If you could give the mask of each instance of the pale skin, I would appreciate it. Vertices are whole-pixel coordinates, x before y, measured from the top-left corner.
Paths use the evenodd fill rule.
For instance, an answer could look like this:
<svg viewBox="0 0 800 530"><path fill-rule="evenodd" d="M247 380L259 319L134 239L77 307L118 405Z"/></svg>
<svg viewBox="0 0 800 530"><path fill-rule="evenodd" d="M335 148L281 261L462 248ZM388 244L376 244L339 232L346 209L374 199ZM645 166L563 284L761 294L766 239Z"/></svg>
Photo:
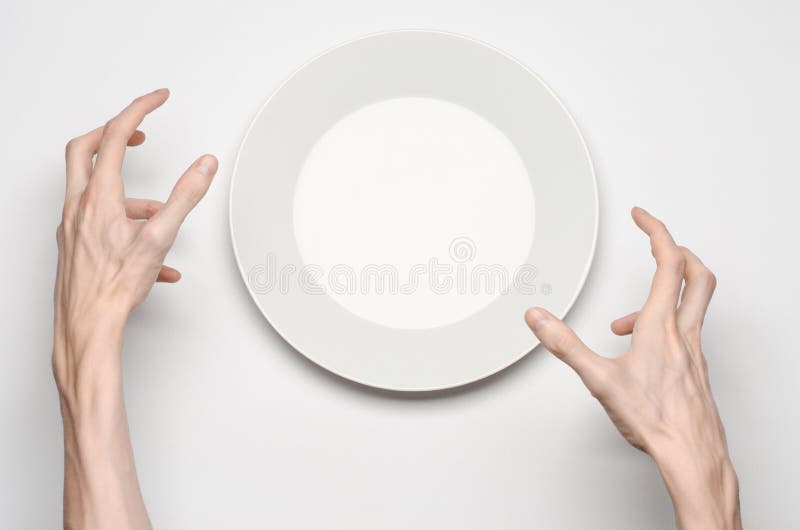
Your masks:
<svg viewBox="0 0 800 530"><path fill-rule="evenodd" d="M729 456L725 432L709 384L706 361L701 346L701 330L705 314L716 285L716 279L709 269L687 248L677 246L663 223L641 208L633 208L632 219L649 238L656 268L650 291L642 309L612 322L611 329L617 335L631 335L629 349L614 359L598 355L586 346L567 325L542 308L532 308L525 313L526 322L545 347L574 370L594 397L599 401L618 430L631 445L649 454L658 467L672 500L678 529L741 529L737 478Z"/></svg>
<svg viewBox="0 0 800 530"><path fill-rule="evenodd" d="M126 147L142 144L145 135L137 129L147 114L162 105L170 95L164 89L139 97L104 126L69 141L66 152L66 189L62 220L57 231L59 253L55 295L53 366L63 417L65 456L64 501L64 528L86 530L151 528L136 474L123 397L121 358L124 330L129 316L157 282L173 283L180 279L180 272L162 264L185 218L204 196L217 170L217 159L207 154L196 160L178 180L166 202L126 197L121 174ZM640 208L633 208L633 220L649 236L657 267L649 295L642 310L611 323L614 333L631 336L630 349L613 360L594 353L562 322L542 308L531 308L524 318L544 346L574 369L628 442L649 454L659 468L674 506L677 526L682 529L741 529L737 478L729 457L724 430L710 389L700 338L702 322L715 286L714 277L693 253L675 244L664 224Z"/></svg>
<svg viewBox="0 0 800 530"><path fill-rule="evenodd" d="M125 324L132 310L145 298L156 281L177 282L181 274L162 263L185 217L204 196L217 169L217 159L207 154L195 161L178 180L166 203L125 197L121 172L126 146L141 144L145 136L136 129L147 114L166 102L168 91L161 89L137 99L104 126L70 141L66 150L67 179L63 217L57 231L59 256L55 295L53 369L61 401L65 448L64 527L70 529L142 529L151 527L139 489L123 400L121 354Z"/></svg>

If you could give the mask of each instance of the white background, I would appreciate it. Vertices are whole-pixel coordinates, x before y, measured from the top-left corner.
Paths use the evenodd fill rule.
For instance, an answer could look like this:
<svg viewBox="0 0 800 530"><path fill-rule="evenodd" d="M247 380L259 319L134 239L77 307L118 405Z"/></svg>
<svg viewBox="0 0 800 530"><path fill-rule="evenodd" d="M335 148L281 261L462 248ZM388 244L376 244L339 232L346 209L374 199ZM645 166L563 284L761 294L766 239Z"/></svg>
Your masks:
<svg viewBox="0 0 800 530"><path fill-rule="evenodd" d="M665 219L678 241L695 250L717 274L720 284L706 324L705 341L712 383L727 428L732 457L740 478L745 527L777 529L800 526L798 443L798 244L796 215L800 105L800 10L796 2L588 2L343 1L287 2L19 2L4 5L0 17L0 161L2 165L2 364L0 370L0 527L12 529L58 528L61 523L62 442L57 397L50 373L52 293L66 139L103 123L134 96L164 85L172 89L173 99L144 123L149 142L130 153L125 168L128 194L163 199L184 167L204 151L218 154L222 164L212 190L189 219L167 262L185 273L180 285L157 286L129 323L124 354L127 404L142 487L153 523L159 529L374 529L671 528L673 511L651 460L625 444L572 372L541 349L489 381L434 397L407 397L367 390L324 373L285 345L269 327L247 295L235 265L228 233L227 195L235 153L250 120L271 91L306 59L336 43L379 30L415 27L461 32L495 44L537 71L563 99L585 135L597 169L601 208L598 251L588 283L568 319L589 344L612 356L623 350L627 340L610 335L608 321L641 305L653 267L647 243L628 218L628 208L637 203Z"/></svg>

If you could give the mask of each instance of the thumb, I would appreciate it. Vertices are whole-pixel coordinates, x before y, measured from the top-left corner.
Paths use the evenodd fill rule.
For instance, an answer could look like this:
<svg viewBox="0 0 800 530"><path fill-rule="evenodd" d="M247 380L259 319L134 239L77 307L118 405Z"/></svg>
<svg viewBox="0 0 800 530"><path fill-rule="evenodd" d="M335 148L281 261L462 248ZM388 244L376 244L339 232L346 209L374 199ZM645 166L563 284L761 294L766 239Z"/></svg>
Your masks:
<svg viewBox="0 0 800 530"><path fill-rule="evenodd" d="M594 394L603 379L607 359L597 354L586 346L564 322L542 308L536 307L528 310L525 315L525 321L542 344L556 356L572 368L581 378L592 393Z"/></svg>
<svg viewBox="0 0 800 530"><path fill-rule="evenodd" d="M172 240L174 240L183 222L192 209L197 205L207 192L218 169L218 162L215 156L206 154L202 156L191 165L177 181L166 203L150 221L151 224L161 225L164 232L168 233Z"/></svg>

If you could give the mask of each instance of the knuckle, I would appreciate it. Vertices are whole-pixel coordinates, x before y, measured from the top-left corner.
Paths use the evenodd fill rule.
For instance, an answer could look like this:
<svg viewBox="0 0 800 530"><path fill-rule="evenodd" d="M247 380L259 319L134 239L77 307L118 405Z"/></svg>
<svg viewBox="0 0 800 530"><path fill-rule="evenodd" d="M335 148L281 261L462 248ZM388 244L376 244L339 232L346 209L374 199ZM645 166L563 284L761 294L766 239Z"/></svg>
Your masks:
<svg viewBox="0 0 800 530"><path fill-rule="evenodd" d="M151 97L153 93L152 92L150 93L144 94L137 97L133 99L131 103L126 110L136 106L144 102L147 102L150 97Z"/></svg>
<svg viewBox="0 0 800 530"><path fill-rule="evenodd" d="M142 229L139 236L142 241L146 246L154 248L163 248L168 244L166 235L162 229L156 224L148 223Z"/></svg>
<svg viewBox="0 0 800 530"><path fill-rule="evenodd" d="M656 239L657 240L665 235L669 235L669 230L667 230L667 225L663 224L665 223L659 219L654 219L651 227L649 232L650 236L650 240Z"/></svg>
<svg viewBox="0 0 800 530"><path fill-rule="evenodd" d="M73 138L69 140L68 141L65 146L65 155L68 157L75 151L77 146L76 147L77 138Z"/></svg>
<svg viewBox="0 0 800 530"><path fill-rule="evenodd" d="M660 261L663 266L676 271L684 271L686 264L686 259L684 255L678 248L665 252Z"/></svg>
<svg viewBox="0 0 800 530"><path fill-rule="evenodd" d="M118 134L120 126L118 118L113 118L107 122L104 127L103 132L104 136L114 136Z"/></svg>
<svg viewBox="0 0 800 530"><path fill-rule="evenodd" d="M703 273L705 280L709 286L712 290L716 288L717 282L717 278L715 274L709 269L705 267Z"/></svg>
<svg viewBox="0 0 800 530"><path fill-rule="evenodd" d="M711 270L704 266L700 266L692 275L692 281L697 282L698 285L711 291L715 289L717 282L717 278Z"/></svg>
<svg viewBox="0 0 800 530"><path fill-rule="evenodd" d="M76 137L71 139L66 143L65 150L65 156L68 158L82 151L84 144L84 139L80 137Z"/></svg>

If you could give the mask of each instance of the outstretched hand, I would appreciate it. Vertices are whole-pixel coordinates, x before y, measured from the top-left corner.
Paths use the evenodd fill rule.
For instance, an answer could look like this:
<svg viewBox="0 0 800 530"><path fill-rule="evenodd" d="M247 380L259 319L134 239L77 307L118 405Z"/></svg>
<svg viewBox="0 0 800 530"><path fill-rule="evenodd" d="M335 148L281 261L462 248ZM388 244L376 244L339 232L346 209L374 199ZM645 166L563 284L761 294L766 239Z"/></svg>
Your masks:
<svg viewBox="0 0 800 530"><path fill-rule="evenodd" d="M701 330L705 314L716 285L715 277L691 251L676 244L662 222L640 208L633 208L632 215L635 223L649 236L656 269L649 295L641 310L614 321L610 327L617 335L631 335L630 349L613 359L599 355L586 346L567 325L542 308L531 308L525 315L526 322L545 347L574 370L594 397L600 402L619 431L629 443L651 455L659 466L675 505L677 522L681 528L735 528L739 526L738 485L728 454L725 432L709 385L706 362L701 347Z"/></svg>
<svg viewBox="0 0 800 530"><path fill-rule="evenodd" d="M185 217L205 194L217 169L217 160L211 155L204 155L194 162L177 182L166 204L152 200L125 197L122 175L122 165L127 146L136 146L144 143L145 135L137 129L147 114L164 104L169 96L167 89L160 89L135 100L104 126L69 141L66 148L67 180L62 223L58 226L57 236L60 252L57 295L76 296L86 291L95 299L97 293L111 295L100 298L117 300L121 309L129 310L143 300L156 280L174 282L181 278L177 270L162 265L162 261L172 244ZM91 284L95 289L60 289L65 284L70 287L77 282Z"/></svg>
<svg viewBox="0 0 800 530"><path fill-rule="evenodd" d="M126 198L121 174L126 147L140 145L145 135L137 129L147 114L162 105L170 94L165 88L140 97L103 126L68 142L66 150L66 191L61 224L57 228L58 264L54 297L55 307L53 369L59 392L64 423L65 455L64 515L66 528L150 528L136 477L122 393L121 356L123 330L131 310L145 298L156 281L173 282L180 280L180 272L162 264L185 218L206 193L217 170L217 159L208 154L197 159L178 180L165 204L155 200Z"/></svg>

